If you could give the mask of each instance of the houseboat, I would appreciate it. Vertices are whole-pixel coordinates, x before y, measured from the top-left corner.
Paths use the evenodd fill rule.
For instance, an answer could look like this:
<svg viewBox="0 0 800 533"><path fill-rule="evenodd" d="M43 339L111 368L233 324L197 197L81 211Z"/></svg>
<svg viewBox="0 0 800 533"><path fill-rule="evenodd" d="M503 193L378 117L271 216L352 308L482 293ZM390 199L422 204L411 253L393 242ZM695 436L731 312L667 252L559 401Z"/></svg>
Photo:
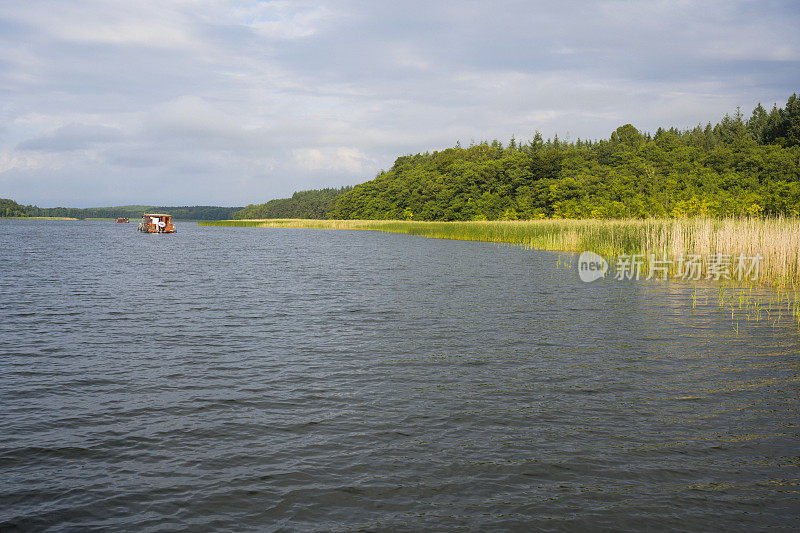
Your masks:
<svg viewBox="0 0 800 533"><path fill-rule="evenodd" d="M128 218L117 218L116 221L116 223L128 223L130 222Z"/></svg>
<svg viewBox="0 0 800 533"><path fill-rule="evenodd" d="M167 214L144 214L142 220L139 225L138 230L142 232L151 233L176 233L176 229L171 220L171 215Z"/></svg>

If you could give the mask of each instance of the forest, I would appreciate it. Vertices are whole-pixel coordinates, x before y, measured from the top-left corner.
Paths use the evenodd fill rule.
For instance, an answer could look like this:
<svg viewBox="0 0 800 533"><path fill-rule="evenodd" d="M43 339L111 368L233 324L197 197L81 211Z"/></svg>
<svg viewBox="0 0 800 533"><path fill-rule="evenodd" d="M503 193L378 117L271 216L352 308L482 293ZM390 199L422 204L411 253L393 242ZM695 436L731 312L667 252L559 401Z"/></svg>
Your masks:
<svg viewBox="0 0 800 533"><path fill-rule="evenodd" d="M337 188L328 188L317 190L311 190L295 192L291 198L277 199L261 204L252 204L233 214L233 219L295 218L320 219L327 218L333 204L338 197L352 190L352 186Z"/></svg>
<svg viewBox="0 0 800 533"><path fill-rule="evenodd" d="M233 218L298 218L428 220L504 220L554 218L637 218L660 217L797 215L800 210L800 101L794 93L783 108L774 105L768 112L760 103L746 119L739 110L716 123L684 130L659 128L655 133L642 133L629 123L619 127L607 139L596 141L545 139L537 132L530 141L520 142L513 137L505 145L497 140L398 157L390 170L380 172L374 179L350 188L297 192L290 198L250 206L235 214ZM315 209L307 209L313 198Z"/></svg>
<svg viewBox="0 0 800 533"><path fill-rule="evenodd" d="M30 216L25 206L22 206L10 199L0 198L0 218L7 217L26 217Z"/></svg>

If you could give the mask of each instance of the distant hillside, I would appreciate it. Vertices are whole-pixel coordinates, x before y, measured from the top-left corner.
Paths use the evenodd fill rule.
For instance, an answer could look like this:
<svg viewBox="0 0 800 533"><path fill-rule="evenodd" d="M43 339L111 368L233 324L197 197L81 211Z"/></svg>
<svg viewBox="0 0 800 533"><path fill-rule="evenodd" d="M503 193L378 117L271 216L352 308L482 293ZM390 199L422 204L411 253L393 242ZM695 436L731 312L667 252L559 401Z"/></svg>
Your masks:
<svg viewBox="0 0 800 533"><path fill-rule="evenodd" d="M351 186L339 188L327 188L319 190L309 190L294 193L291 198L277 199L261 204L251 204L232 215L234 219L285 218L324 219L335 201L339 196L352 190Z"/></svg>
<svg viewBox="0 0 800 533"><path fill-rule="evenodd" d="M146 212L163 212L171 214L175 220L219 220L230 219L234 212L239 211L243 207L191 206L153 206L133 205L109 207L81 208L68 208L64 207L42 208L35 206L22 206L11 200L0 199L0 216L65 217L81 219L94 218L112 218L125 217L133 219L139 218Z"/></svg>

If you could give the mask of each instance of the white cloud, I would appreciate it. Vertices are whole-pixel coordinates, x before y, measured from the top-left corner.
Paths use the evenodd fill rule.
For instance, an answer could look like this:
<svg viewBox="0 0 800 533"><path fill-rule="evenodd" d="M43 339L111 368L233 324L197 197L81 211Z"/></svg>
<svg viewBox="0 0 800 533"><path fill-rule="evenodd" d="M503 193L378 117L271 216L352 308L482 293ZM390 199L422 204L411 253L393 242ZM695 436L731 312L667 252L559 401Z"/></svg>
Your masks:
<svg viewBox="0 0 800 533"><path fill-rule="evenodd" d="M149 0L140 0L136 2L91 0L78 0L69 2L33 0L14 4L7 4L0 9L0 15L7 20L17 21L43 32L50 38L71 42L117 45L139 45L159 48L190 47L198 44L191 31L188 22L192 6L192 2L164 2Z"/></svg>
<svg viewBox="0 0 800 533"><path fill-rule="evenodd" d="M337 147L335 148L323 148L323 149L311 148L293 149L292 153L295 161L301 169L308 171L314 171L325 170L338 172L343 171L356 174L363 173L366 169L368 164L372 163L368 156L356 148L350 147Z"/></svg>
<svg viewBox="0 0 800 533"><path fill-rule="evenodd" d="M52 155L46 154L45 155L39 154L22 153L14 151L8 152L0 152L0 176L7 171L16 170L35 170L51 166L53 159Z"/></svg>
<svg viewBox="0 0 800 533"><path fill-rule="evenodd" d="M395 63L400 67L421 70L427 70L431 68L431 62L425 58L423 53L411 46L407 44L400 44L391 48L391 55Z"/></svg>
<svg viewBox="0 0 800 533"><path fill-rule="evenodd" d="M238 137L242 135L243 131L242 125L232 116L197 96L187 95L156 106L150 111L145 119L145 127L158 136L182 137L186 138L203 137Z"/></svg>
<svg viewBox="0 0 800 533"><path fill-rule="evenodd" d="M315 2L272 1L268 2L251 1L236 4L231 11L231 20L253 29L262 36L271 39L293 39L311 36L318 32L320 26L327 24L337 17L337 14L326 6Z"/></svg>
<svg viewBox="0 0 800 533"><path fill-rule="evenodd" d="M100 144L115 142L122 139L123 135L119 129L103 125L91 125L70 123L51 132L25 141L17 147L21 150L30 150L54 152L87 149Z"/></svg>

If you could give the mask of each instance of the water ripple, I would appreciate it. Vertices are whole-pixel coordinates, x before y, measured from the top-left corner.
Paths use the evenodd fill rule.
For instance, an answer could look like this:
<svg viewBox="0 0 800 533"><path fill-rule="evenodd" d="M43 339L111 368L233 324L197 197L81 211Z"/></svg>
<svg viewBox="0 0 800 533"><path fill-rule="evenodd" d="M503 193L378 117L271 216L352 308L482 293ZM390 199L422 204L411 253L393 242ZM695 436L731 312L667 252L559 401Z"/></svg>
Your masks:
<svg viewBox="0 0 800 533"><path fill-rule="evenodd" d="M742 335L732 336L729 317L714 307L692 305L693 286L677 284L581 284L573 271L556 268L552 255L513 247L367 232L206 228L181 223L177 236L141 236L129 227L101 222L1 221L0 326L0 530L416 531L421 530L796 530L799 524L800 340L796 329L744 323Z"/></svg>

